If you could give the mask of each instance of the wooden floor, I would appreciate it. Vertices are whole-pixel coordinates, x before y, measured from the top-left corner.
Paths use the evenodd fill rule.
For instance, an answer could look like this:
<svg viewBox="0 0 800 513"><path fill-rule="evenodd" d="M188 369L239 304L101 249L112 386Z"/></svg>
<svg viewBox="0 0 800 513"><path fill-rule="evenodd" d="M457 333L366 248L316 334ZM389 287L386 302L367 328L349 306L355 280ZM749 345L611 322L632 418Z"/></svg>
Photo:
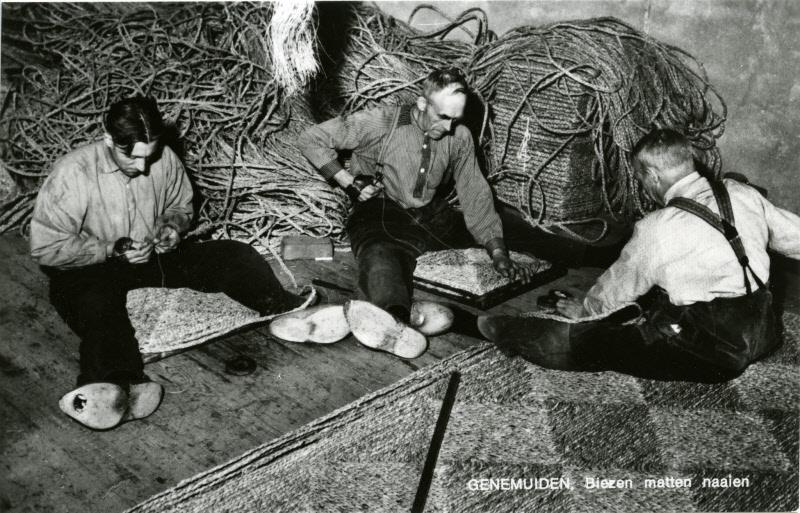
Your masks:
<svg viewBox="0 0 800 513"><path fill-rule="evenodd" d="M160 409L149 419L124 425L109 432L91 432L69 419L57 407L58 398L73 387L78 368L77 355L78 341L48 303L46 279L28 256L26 241L14 235L0 236L0 473L0 511L119 512L176 483L268 441L479 341L452 334L432 338L427 354L410 362L363 348L352 337L330 346L284 344L270 338L264 327L253 328L147 366L146 373L166 387L167 395ZM295 264L291 267L301 285L317 277L352 287L354 265L350 253L337 253L334 263ZM582 269L492 309L496 312L517 312L529 310L538 295L553 287L585 291L600 271L596 269ZM800 312L797 264L773 270L773 278L791 290L786 306ZM225 374L225 361L237 355L248 355L259 364L256 372L246 377ZM326 291L331 302L345 299L339 293Z"/></svg>
<svg viewBox="0 0 800 513"><path fill-rule="evenodd" d="M47 280L27 254L27 242L16 235L0 236L0 465L0 511L118 512L176 483L268 441L479 341L453 334L432 338L428 352L411 362L362 348L352 337L331 346L294 345L271 340L264 327L250 329L147 366L146 373L166 386L166 397L160 409L149 419L124 425L110 432L93 432L82 427L61 413L56 400L75 385L78 339L59 318L47 300ZM301 285L316 277L353 287L353 263L351 253L337 253L334 263L296 264L291 266ZM599 270L574 271L555 282L497 307L492 311L515 312L527 310L539 293L552 287L586 289ZM248 377L225 374L225 361L241 353L254 359L259 367ZM337 292L325 291L332 302L345 298Z"/></svg>

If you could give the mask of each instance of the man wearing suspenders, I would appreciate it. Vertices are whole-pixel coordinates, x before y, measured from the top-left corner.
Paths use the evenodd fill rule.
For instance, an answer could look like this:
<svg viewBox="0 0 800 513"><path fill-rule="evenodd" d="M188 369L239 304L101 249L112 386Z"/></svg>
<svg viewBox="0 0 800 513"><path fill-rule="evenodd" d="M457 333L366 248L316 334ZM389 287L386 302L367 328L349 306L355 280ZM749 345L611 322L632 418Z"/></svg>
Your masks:
<svg viewBox="0 0 800 513"><path fill-rule="evenodd" d="M569 370L592 370L611 369L649 377L706 381L727 380L739 374L750 364L778 346L771 294L768 287L770 263L767 248L791 258L800 260L800 216L774 206L753 187L735 180L709 181L695 170L691 146L685 137L671 130L656 130L640 140L631 154L639 183L660 208L641 219L617 261L601 275L582 301L565 296L555 306L565 321L527 317L481 317L478 324L483 334L502 349L546 367ZM642 313L633 321L631 311Z"/></svg>
<svg viewBox="0 0 800 513"><path fill-rule="evenodd" d="M429 303L412 303L412 279L416 258L425 251L470 246L473 240L486 248L498 273L513 278L530 279L530 270L511 261L503 240L503 230L490 187L480 171L471 134L465 126L458 124L464 113L467 97L467 86L463 75L456 68L433 71L423 82L423 93L414 104L374 109L335 118L310 128L299 137L298 145L304 155L319 171L322 176L343 188L354 203L346 228L358 266L358 288L366 301L348 301L345 312L354 335L362 344L407 358L419 356L427 346L425 336L441 330L447 325L449 312L442 306ZM329 328L337 324L329 304L272 323L273 335L289 340L322 342L336 337L319 326L323 321ZM439 193L439 185L453 180L463 213L454 211ZM337 151L352 150L351 166L348 172L339 164Z"/></svg>

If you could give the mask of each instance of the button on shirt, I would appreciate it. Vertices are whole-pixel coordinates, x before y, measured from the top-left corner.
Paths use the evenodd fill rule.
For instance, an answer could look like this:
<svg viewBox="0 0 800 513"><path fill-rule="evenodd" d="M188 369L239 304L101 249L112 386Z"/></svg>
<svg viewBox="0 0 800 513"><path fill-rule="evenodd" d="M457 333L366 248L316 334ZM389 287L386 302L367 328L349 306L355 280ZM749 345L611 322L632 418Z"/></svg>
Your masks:
<svg viewBox="0 0 800 513"><path fill-rule="evenodd" d="M354 175L382 172L386 195L405 208L419 208L431 202L438 186L452 175L467 227L477 242L484 245L491 240L503 236L500 218L495 210L492 192L479 167L471 134L466 127L457 124L453 133L438 140L428 139L422 129L414 123L411 117L411 105L358 112L329 120L306 130L299 139L298 146L306 157L327 180L343 168L337 160L337 150L352 150L350 173ZM377 166L382 146L389 134L397 113L398 123L385 150L382 167Z"/></svg>
<svg viewBox="0 0 800 513"><path fill-rule="evenodd" d="M609 313L647 293L655 285L665 290L674 305L686 305L698 302L707 302L719 297L738 297L746 294L742 268L725 237L697 216L673 207L666 207L651 213L636 223L632 237L615 263L601 275L584 300L584 307L591 315ZM800 259L800 217L773 205L753 188L733 180L723 180L731 198L735 225L742 241L752 269L764 283L769 279L769 258L767 248L794 259ZM667 202L674 197L683 197L695 200L720 214L708 180L694 172L674 184L666 193L665 198Z"/></svg>
<svg viewBox="0 0 800 513"><path fill-rule="evenodd" d="M105 261L107 244L125 236L139 242L154 237L157 224L172 223L182 234L188 227L193 213L191 184L179 159L169 147L163 147L159 158L150 164L148 174L129 178L121 172L111 156L110 150L102 140L79 148L56 161L50 174L39 191L31 223L31 255L42 265L63 268L79 267Z"/></svg>

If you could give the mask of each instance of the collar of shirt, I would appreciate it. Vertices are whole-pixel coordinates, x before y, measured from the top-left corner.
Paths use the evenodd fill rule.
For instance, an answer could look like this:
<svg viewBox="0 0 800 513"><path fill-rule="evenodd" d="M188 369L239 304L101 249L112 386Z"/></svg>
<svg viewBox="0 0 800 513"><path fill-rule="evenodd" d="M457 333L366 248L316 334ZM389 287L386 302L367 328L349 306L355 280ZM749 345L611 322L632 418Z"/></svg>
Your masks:
<svg viewBox="0 0 800 513"><path fill-rule="evenodd" d="M423 135L427 135L427 131L422 127L420 122L423 113L417 108L415 108L415 105L409 104L401 108L408 108L408 124L409 124L417 128Z"/></svg>
<svg viewBox="0 0 800 513"><path fill-rule="evenodd" d="M693 172L673 184L665 193L665 203L668 203L673 197L686 197L692 199L698 192L710 187L707 180L697 172Z"/></svg>
<svg viewBox="0 0 800 513"><path fill-rule="evenodd" d="M111 154L111 150L105 143L105 141L99 141L100 149L100 157L98 160L98 171L101 173L109 174L121 170Z"/></svg>

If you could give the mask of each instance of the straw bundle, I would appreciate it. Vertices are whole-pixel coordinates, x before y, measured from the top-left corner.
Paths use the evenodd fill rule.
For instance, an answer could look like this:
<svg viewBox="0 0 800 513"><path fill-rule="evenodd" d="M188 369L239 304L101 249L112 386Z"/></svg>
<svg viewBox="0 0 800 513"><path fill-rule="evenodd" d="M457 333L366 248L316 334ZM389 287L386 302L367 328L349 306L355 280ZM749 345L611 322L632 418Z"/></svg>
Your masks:
<svg viewBox="0 0 800 513"><path fill-rule="evenodd" d="M658 42L616 19L602 18L515 29L482 48L471 66L495 109L490 179L499 197L527 214L530 222L544 227L580 223L604 210L631 218L649 209L638 192L628 156L636 141L654 127L670 127L689 134L701 160L714 172L720 171L715 139L721 135L726 105L710 86L701 65L679 49Z"/></svg>
<svg viewBox="0 0 800 513"><path fill-rule="evenodd" d="M279 84L287 95L291 95L301 89L318 71L318 64L315 53L312 19L314 4L313 0L276 0L274 4L274 11L270 26L268 43L273 61L273 71Z"/></svg>

